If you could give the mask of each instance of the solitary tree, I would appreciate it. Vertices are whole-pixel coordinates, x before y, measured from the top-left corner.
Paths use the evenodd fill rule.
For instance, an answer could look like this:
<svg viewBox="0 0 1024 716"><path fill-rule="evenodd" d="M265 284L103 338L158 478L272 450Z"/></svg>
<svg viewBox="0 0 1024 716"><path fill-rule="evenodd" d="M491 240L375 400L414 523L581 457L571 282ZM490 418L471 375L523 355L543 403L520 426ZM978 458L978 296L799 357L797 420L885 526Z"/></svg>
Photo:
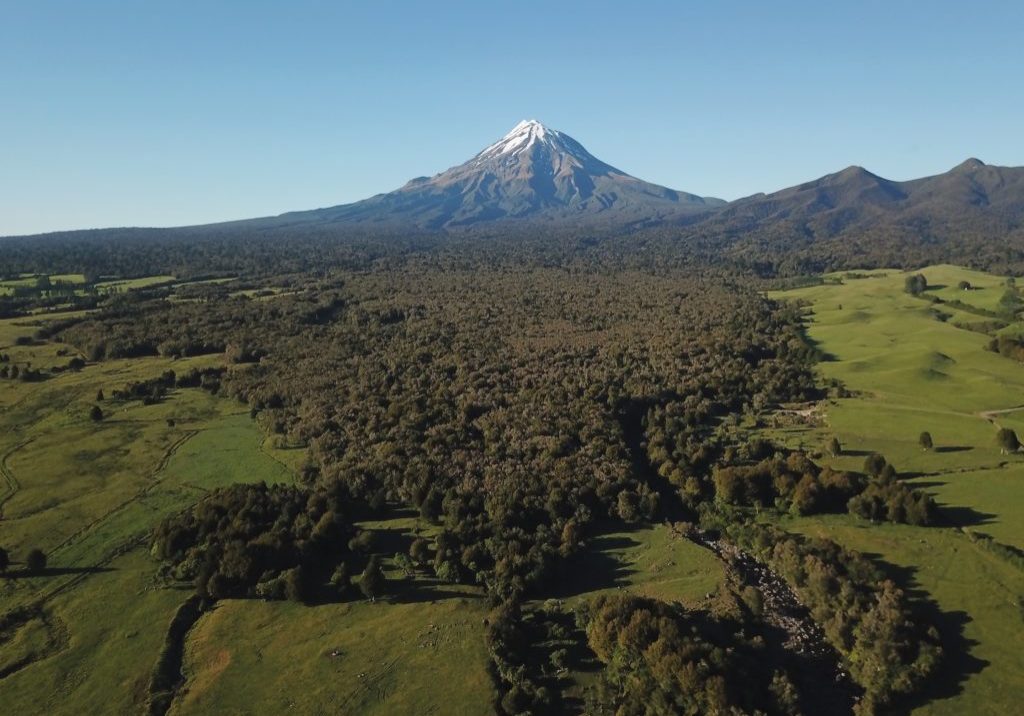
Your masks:
<svg viewBox="0 0 1024 716"><path fill-rule="evenodd" d="M409 552L411 558L418 564L424 564L428 561L430 556L428 542L422 538L417 538L411 544Z"/></svg>
<svg viewBox="0 0 1024 716"><path fill-rule="evenodd" d="M932 437L928 431L925 431L920 434L919 439L919 444L923 450L931 450L933 447L933 442Z"/></svg>
<svg viewBox="0 0 1024 716"><path fill-rule="evenodd" d="M97 405L93 405L90 410L89 415L90 419L94 422L99 422L103 420L104 415L102 409Z"/></svg>
<svg viewBox="0 0 1024 716"><path fill-rule="evenodd" d="M415 569L415 565L409 555L404 552L396 552L393 558L394 564L400 568L406 576L413 576Z"/></svg>
<svg viewBox="0 0 1024 716"><path fill-rule="evenodd" d="M839 457L842 453L842 449L840 441L834 436L830 441L828 445L828 452L834 457Z"/></svg>
<svg viewBox="0 0 1024 716"><path fill-rule="evenodd" d="M864 472L872 476L876 477L880 475L887 463L887 462L883 456L877 453L872 453L865 459L864 468Z"/></svg>
<svg viewBox="0 0 1024 716"><path fill-rule="evenodd" d="M0 548L0 574L5 573L9 565L10 561L9 554L4 548Z"/></svg>
<svg viewBox="0 0 1024 716"><path fill-rule="evenodd" d="M330 581L331 586L337 591L338 595L343 597L350 584L347 565L343 562L337 566L332 575Z"/></svg>
<svg viewBox="0 0 1024 716"><path fill-rule="evenodd" d="M362 530L349 540L348 546L351 551L364 554L373 551L377 542L375 533L371 530Z"/></svg>
<svg viewBox="0 0 1024 716"><path fill-rule="evenodd" d="M617 504L620 518L627 522L631 523L639 520L639 512L638 507L639 499L636 492L629 490L624 490L619 493Z"/></svg>
<svg viewBox="0 0 1024 716"><path fill-rule="evenodd" d="M1001 428L998 432L996 438L997 445L1000 447L1002 453L1015 452L1021 447L1016 433L1011 428Z"/></svg>
<svg viewBox="0 0 1024 716"><path fill-rule="evenodd" d="M366 598L372 601L383 592L385 578L378 559L374 554L370 559L360 578L359 587Z"/></svg>
<svg viewBox="0 0 1024 716"><path fill-rule="evenodd" d="M309 596L306 576L301 565L295 567L284 572L282 575L284 582L284 589L285 597L289 600L299 602L305 602Z"/></svg>
<svg viewBox="0 0 1024 716"><path fill-rule="evenodd" d="M102 389L98 389L96 396L96 401L99 402L103 401L106 398Z"/></svg>
<svg viewBox="0 0 1024 716"><path fill-rule="evenodd" d="M25 561L26 567L29 572L36 573L40 572L46 568L47 562L47 558L45 554L42 550L35 548L30 551L27 556Z"/></svg>
<svg viewBox="0 0 1024 716"><path fill-rule="evenodd" d="M924 292L927 287L927 279L921 274L913 274L915 275L908 276L905 281L905 290L912 295L917 296Z"/></svg>
<svg viewBox="0 0 1024 716"><path fill-rule="evenodd" d="M963 291L967 291L971 290L972 286L969 282L965 280L961 280L958 284L958 289Z"/></svg>

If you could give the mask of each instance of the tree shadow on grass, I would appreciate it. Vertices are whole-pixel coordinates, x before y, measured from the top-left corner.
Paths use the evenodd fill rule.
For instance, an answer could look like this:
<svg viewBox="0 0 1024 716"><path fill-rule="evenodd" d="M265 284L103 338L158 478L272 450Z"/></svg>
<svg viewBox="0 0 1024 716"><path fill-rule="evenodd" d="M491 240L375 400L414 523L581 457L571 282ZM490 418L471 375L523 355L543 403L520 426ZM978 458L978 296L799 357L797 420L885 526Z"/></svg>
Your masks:
<svg viewBox="0 0 1024 716"><path fill-rule="evenodd" d="M941 446L934 449L935 452L941 454L954 453L970 451L974 449L972 446Z"/></svg>
<svg viewBox="0 0 1024 716"><path fill-rule="evenodd" d="M51 577L86 574L94 574L114 571L114 568L108 567L48 567L41 570L29 570L25 568L9 570L0 576L12 579L17 579L33 577Z"/></svg>
<svg viewBox="0 0 1024 716"><path fill-rule="evenodd" d="M599 535L589 540L583 551L566 561L564 569L558 579L553 581L547 590L553 598L569 598L590 592L627 586L628 577L634 571L613 553L614 551L639 546L640 542L627 536L619 535Z"/></svg>
<svg viewBox="0 0 1024 716"><path fill-rule="evenodd" d="M838 362L838 357L822 348L822 342L810 337L805 331L803 334L804 341L817 351L819 362Z"/></svg>
<svg viewBox="0 0 1024 716"><path fill-rule="evenodd" d="M922 686L921 690L910 696L900 699L888 712L896 714L908 714L918 708L937 700L952 698L961 694L968 679L990 665L989 661L974 656L971 650L980 643L965 636L965 627L973 620L969 614L961 610L944 612L916 582L916 568L895 565L884 560L878 554L864 553L885 575L903 589L912 602L915 621L921 624L934 625L938 631L942 648L942 657L937 670Z"/></svg>
<svg viewBox="0 0 1024 716"><path fill-rule="evenodd" d="M948 481L932 480L920 480L912 483L911 487L918 489L922 489L926 490L941 487L946 485ZM904 478L907 479L917 479L915 478Z"/></svg>
<svg viewBox="0 0 1024 716"><path fill-rule="evenodd" d="M938 508L941 516L948 524L958 527L973 527L981 525L990 524L996 521L997 515L993 513L982 512L966 506L956 506L939 503Z"/></svg>
<svg viewBox="0 0 1024 716"><path fill-rule="evenodd" d="M373 547L374 552L381 555L392 555L398 553L408 554L411 545L416 536L407 530L398 528L371 528L374 542Z"/></svg>
<svg viewBox="0 0 1024 716"><path fill-rule="evenodd" d="M418 572L415 576L398 579L386 579L382 592L375 601L387 604L403 604L426 603L458 598L471 600L482 599L484 594L459 589L452 585ZM366 601L359 589L358 583L352 583L340 597L335 589L327 585L319 585L305 601L308 606L320 606L332 604Z"/></svg>
<svg viewBox="0 0 1024 716"><path fill-rule="evenodd" d="M484 599L483 595L465 591L459 591L449 584L435 580L428 580L418 577L401 580L391 580L386 583L384 595L378 599L389 603L400 604L407 604L424 603L452 599L460 599L475 600Z"/></svg>

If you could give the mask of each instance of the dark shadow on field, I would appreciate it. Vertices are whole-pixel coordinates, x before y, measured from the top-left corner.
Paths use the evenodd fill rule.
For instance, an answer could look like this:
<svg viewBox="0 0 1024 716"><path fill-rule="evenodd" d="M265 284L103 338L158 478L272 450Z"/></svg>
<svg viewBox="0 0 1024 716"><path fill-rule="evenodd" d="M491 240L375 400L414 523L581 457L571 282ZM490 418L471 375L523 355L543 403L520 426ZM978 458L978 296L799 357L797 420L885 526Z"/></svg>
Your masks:
<svg viewBox="0 0 1024 716"><path fill-rule="evenodd" d="M591 679L605 667L589 646L585 630L578 628L570 614L565 613L557 617L566 633L570 635L568 642L562 645L566 650L566 666L570 674L570 681L579 695L572 695L564 694L565 688L561 687L563 691L563 713L572 714L586 714L584 692L580 689L581 685L578 676L584 674L590 675ZM556 681L551 685L555 688L560 688Z"/></svg>
<svg viewBox="0 0 1024 716"><path fill-rule="evenodd" d="M943 519L952 525L959 527L970 527L987 524L994 522L998 516L996 514L983 512L964 506L955 506L938 503L939 512Z"/></svg>
<svg viewBox="0 0 1024 716"><path fill-rule="evenodd" d="M937 291L948 288L948 285L942 284L937 284L931 285L930 283L925 289L926 292L931 291Z"/></svg>
<svg viewBox="0 0 1024 716"><path fill-rule="evenodd" d="M41 570L31 571L24 568L13 570L9 570L0 576L12 579L26 578L31 577L52 577L74 575L101 573L115 571L112 567L48 567Z"/></svg>
<svg viewBox="0 0 1024 716"><path fill-rule="evenodd" d="M941 446L934 449L935 452L940 454L964 452L973 450L973 446Z"/></svg>
<svg viewBox="0 0 1024 716"><path fill-rule="evenodd" d="M862 457L866 457L874 453L874 451L864 450L853 450L844 448L840 454L843 456Z"/></svg>
<svg viewBox="0 0 1024 716"><path fill-rule="evenodd" d="M611 552L637 546L641 543L631 538L619 535L599 535L587 541L585 548L565 562L564 568L558 578L551 580L548 591L553 598L568 598L594 591L626 586L628 575L633 572Z"/></svg>
<svg viewBox="0 0 1024 716"><path fill-rule="evenodd" d="M814 339L808 335L806 331L802 332L804 341L810 345L817 353L819 363L820 362L836 362L839 360L837 356L823 349L820 341Z"/></svg>
<svg viewBox="0 0 1024 716"><path fill-rule="evenodd" d="M459 599L474 600L483 599L482 595L452 589L449 584L435 580L426 580L421 577L398 580L389 580L385 586L385 594L378 600L396 604L406 604L425 603L451 599Z"/></svg>
<svg viewBox="0 0 1024 716"><path fill-rule="evenodd" d="M452 589L452 585L428 575L424 567L413 576L398 578L390 578L385 581L382 592L375 601L385 603L402 604L425 603L457 598L471 600L482 599L484 595ZM327 585L319 585L305 601L308 606L321 606L331 604L366 601L355 581L340 596L335 589Z"/></svg>
<svg viewBox="0 0 1024 716"><path fill-rule="evenodd" d="M938 669L926 682L919 692L894 704L886 713L909 714L916 709L937 700L950 698L961 694L968 678L981 672L991 662L976 657L970 651L980 643L963 635L966 626L973 618L963 610L943 612L927 593L918 586L916 579L917 568L899 566L887 562L876 553L864 553L885 575L903 589L912 602L915 622L934 626L938 631L943 654Z"/></svg>
<svg viewBox="0 0 1024 716"><path fill-rule="evenodd" d="M928 481L915 481L911 486L916 489L929 489L941 487L949 483L945 481L935 480Z"/></svg>
<svg viewBox="0 0 1024 716"><path fill-rule="evenodd" d="M389 556L397 553L408 554L411 544L416 537L406 530L397 528L372 528L374 542L373 551L382 556Z"/></svg>

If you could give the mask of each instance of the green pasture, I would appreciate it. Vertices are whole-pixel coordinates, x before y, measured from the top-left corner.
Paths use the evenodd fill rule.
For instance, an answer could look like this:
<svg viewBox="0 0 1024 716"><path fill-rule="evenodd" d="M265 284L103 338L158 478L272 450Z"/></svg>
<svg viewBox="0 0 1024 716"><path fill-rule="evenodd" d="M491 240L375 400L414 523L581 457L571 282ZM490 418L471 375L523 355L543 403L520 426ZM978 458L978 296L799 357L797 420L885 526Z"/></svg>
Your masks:
<svg viewBox="0 0 1024 716"><path fill-rule="evenodd" d="M154 276L149 276L132 279L121 279L99 282L95 284L96 289L102 293L118 292L163 285L172 284L177 281L176 277L168 275L158 275Z"/></svg>
<svg viewBox="0 0 1024 716"><path fill-rule="evenodd" d="M650 525L631 530L600 533L589 540L584 550L569 561L564 581L566 588L561 594L570 604L602 594L624 591L670 602L680 602L692 606L698 605L709 593L714 593L724 579L724 569L720 560L711 552L682 537L676 536L664 525Z"/></svg>
<svg viewBox="0 0 1024 716"><path fill-rule="evenodd" d="M1003 455L994 442L997 426L1024 430L1024 412L990 413L1024 406L1024 365L985 349L990 337L936 318L932 304L904 293L905 272L889 271L883 276L844 281L842 285L822 285L773 294L776 298L808 300L808 335L829 357L817 366L825 379L839 379L855 397L830 400L821 410L823 421L816 426L785 431L780 435L789 443L821 448L832 435L842 443L843 455L832 461L838 468L859 469L867 453L880 452L901 472L932 492L953 524L976 528L1018 548L1024 548L1024 522L1017 511L1024 502L1024 455ZM981 289L962 292L961 300L986 299L985 291L1003 292L1004 279L948 265L922 269L934 293L949 292L962 280ZM923 430L931 434L936 448L922 451L917 440ZM937 309L956 313L942 304Z"/></svg>
<svg viewBox="0 0 1024 716"><path fill-rule="evenodd" d="M149 555L145 537L158 519L190 506L211 488L235 482L292 481L292 470L263 447L263 435L239 405L196 389L173 390L162 402L147 406L138 401L116 402L108 396L128 382L156 377L169 368L181 372L220 360L209 356L175 361L157 358L110 361L57 375L36 383L0 379L0 541L14 560L6 577L0 577L0 615L19 607L36 606L34 614L0 633L0 702L14 714L139 712L170 616L188 594L176 589L156 588L153 579L157 564ZM57 344L13 345L18 336L33 334L35 326L0 320L0 347L14 359L41 366L66 364L74 352ZM22 571L23 556L32 548L42 548L49 560L43 575L25 576ZM89 418L88 410L97 403L106 415L98 424ZM108 397L98 403L96 394L101 388Z"/></svg>
<svg viewBox="0 0 1024 716"><path fill-rule="evenodd" d="M808 301L808 335L828 357L818 367L824 379L839 379L854 397L830 399L818 407L810 419L766 432L786 444L822 450L830 437L838 437L844 452L835 459L825 453L821 459L843 469L860 470L866 454L881 452L906 479L932 493L939 505L948 527L918 528L900 525L874 525L847 515L782 520L786 529L829 537L881 560L897 583L937 604L948 659L943 676L936 681L928 703L913 704L915 714L1000 714L1012 712L1024 683L1024 658L1019 646L1024 642L1024 571L1018 561L971 541L960 529L975 530L1015 549L1024 548L1024 454L1003 455L994 442L997 427L1011 427L1024 434L1024 412L1012 411L1024 404L1024 365L986 350L990 337L956 325L982 319L972 309L994 310L1005 289L1005 279L952 266L934 266L922 270L930 286L926 294L967 303L967 309L932 303L904 293L905 272L885 271L867 277L771 294L778 299ZM925 451L917 442L922 431L931 433L935 447ZM971 291L956 288L962 280L971 283Z"/></svg>
<svg viewBox="0 0 1024 716"><path fill-rule="evenodd" d="M185 664L187 682L172 707L170 714L214 713L219 714L343 713L350 714L493 714L493 689L487 669L488 661L483 636L486 607L482 599L465 597L426 601L400 602L361 600L310 607L293 603L226 600L204 616L188 636Z"/></svg>

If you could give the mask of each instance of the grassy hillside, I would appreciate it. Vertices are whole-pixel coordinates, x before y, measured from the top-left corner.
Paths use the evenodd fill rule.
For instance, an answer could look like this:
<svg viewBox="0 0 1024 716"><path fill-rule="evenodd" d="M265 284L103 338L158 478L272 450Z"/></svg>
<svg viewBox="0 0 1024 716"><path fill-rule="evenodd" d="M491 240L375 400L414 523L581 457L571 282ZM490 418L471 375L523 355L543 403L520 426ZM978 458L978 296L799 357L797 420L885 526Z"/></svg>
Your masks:
<svg viewBox="0 0 1024 716"><path fill-rule="evenodd" d="M1024 581L1020 560L1005 557L972 541L964 530L987 534L1016 550L1024 547L1024 522L1019 518L1024 499L1024 456L1001 454L994 441L997 426L1024 427L1024 414L1011 412L1024 403L1024 365L985 349L991 337L961 327L979 319L972 309L990 310L1005 290L1005 279L951 266L935 266L922 270L931 288L924 294L944 299L936 304L904 293L905 273L883 270L857 279L835 275L833 283L774 294L777 298L808 301L808 334L829 357L819 367L825 379L839 379L854 397L834 398L819 406L802 407L768 433L792 446L819 447L834 435L842 442L843 454L834 458L824 454L821 459L843 469L860 470L867 453L881 452L905 478L935 495L947 527L873 526L850 517L786 519L786 529L827 536L892 564L897 581L932 598L941 610L950 661L945 679L921 713L1005 713L1014 708L1015 696L1024 686L1024 658L1017 647L1024 639L1024 625L1020 618ZM924 451L917 441L922 430L930 432L936 448ZM963 280L978 288L971 291L955 288ZM965 303L964 307L949 306L952 299Z"/></svg>

